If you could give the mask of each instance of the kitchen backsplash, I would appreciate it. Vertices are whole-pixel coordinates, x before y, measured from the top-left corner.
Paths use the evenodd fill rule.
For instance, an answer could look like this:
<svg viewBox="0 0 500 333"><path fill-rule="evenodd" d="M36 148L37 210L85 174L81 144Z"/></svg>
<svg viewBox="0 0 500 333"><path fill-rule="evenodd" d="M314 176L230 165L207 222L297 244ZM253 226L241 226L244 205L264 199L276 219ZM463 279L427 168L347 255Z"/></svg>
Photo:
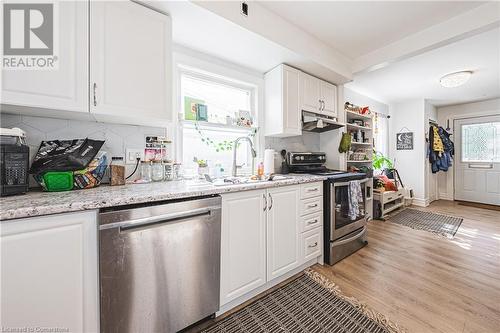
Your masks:
<svg viewBox="0 0 500 333"><path fill-rule="evenodd" d="M41 141L45 140L87 138L102 140L106 141L102 150L108 153L108 157L115 156L125 156L126 149L144 149L145 145L145 135L151 135L166 136L168 132L166 128L114 124L90 121L69 120L63 119L28 116L5 114L0 114L0 124L2 128L9 128L16 127L20 128L26 132L27 142L30 148L30 164L37 151ZM127 169L133 169L134 165L127 165Z"/></svg>
<svg viewBox="0 0 500 333"><path fill-rule="evenodd" d="M302 152L306 151L315 152L320 151L320 133L303 132L302 136L298 136L283 138L265 137L265 148L270 148L275 150L278 154L284 148L287 152L290 151Z"/></svg>

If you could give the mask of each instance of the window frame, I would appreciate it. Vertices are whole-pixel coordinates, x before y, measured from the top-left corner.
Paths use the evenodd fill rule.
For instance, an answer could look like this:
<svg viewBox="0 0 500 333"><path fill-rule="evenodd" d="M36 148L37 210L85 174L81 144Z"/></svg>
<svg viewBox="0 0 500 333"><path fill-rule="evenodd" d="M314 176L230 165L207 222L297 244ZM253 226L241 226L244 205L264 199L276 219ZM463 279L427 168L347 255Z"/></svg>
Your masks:
<svg viewBox="0 0 500 333"><path fill-rule="evenodd" d="M177 115L174 119L173 130L176 140L174 155L176 161L183 162L183 140L184 136L183 131L184 126L193 126L195 122L184 119L181 84L182 76L186 75L197 78L240 89L250 90L250 112L252 116L254 124L251 129L257 129L254 139L254 146L257 151L257 159L262 158L264 147L264 140L262 128L260 121L262 119L264 103L263 99L264 85L263 75L234 64L225 62L217 58L195 52L195 56L191 55L195 51L182 50L186 52L174 52L174 69L173 73L174 99L173 107ZM246 129L233 125L229 125L213 123L199 123L202 127L217 128L221 130L227 129L229 131L243 130Z"/></svg>

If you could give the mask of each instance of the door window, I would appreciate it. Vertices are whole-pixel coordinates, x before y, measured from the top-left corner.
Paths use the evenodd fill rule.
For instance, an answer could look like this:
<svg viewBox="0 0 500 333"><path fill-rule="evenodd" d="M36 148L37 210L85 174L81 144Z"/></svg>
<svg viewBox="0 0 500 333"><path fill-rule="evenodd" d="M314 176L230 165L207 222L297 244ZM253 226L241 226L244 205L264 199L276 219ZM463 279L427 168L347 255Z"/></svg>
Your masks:
<svg viewBox="0 0 500 333"><path fill-rule="evenodd" d="M486 123L462 125L462 141L461 152L462 162L500 162L500 122L494 122L490 123Z"/></svg>

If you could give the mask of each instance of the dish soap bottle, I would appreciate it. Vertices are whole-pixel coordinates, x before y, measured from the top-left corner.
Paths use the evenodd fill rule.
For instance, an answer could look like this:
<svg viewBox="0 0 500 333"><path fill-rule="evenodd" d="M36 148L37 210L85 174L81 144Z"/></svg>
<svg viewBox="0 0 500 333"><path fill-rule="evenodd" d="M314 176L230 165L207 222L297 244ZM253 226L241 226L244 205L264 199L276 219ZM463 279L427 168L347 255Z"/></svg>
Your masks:
<svg viewBox="0 0 500 333"><path fill-rule="evenodd" d="M262 162L261 161L258 165L257 174L260 179L262 179L262 178L264 174L264 163Z"/></svg>

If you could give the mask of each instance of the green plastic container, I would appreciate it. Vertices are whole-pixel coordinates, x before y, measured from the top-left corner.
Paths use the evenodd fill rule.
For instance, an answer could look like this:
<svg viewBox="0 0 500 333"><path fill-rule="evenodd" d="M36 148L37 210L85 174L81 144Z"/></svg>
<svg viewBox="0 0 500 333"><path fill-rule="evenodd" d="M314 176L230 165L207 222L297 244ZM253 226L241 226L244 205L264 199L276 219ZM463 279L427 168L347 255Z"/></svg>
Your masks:
<svg viewBox="0 0 500 333"><path fill-rule="evenodd" d="M68 191L73 189L73 171L67 171L65 172L46 172L43 176L43 181L46 191L53 192L64 191Z"/></svg>

